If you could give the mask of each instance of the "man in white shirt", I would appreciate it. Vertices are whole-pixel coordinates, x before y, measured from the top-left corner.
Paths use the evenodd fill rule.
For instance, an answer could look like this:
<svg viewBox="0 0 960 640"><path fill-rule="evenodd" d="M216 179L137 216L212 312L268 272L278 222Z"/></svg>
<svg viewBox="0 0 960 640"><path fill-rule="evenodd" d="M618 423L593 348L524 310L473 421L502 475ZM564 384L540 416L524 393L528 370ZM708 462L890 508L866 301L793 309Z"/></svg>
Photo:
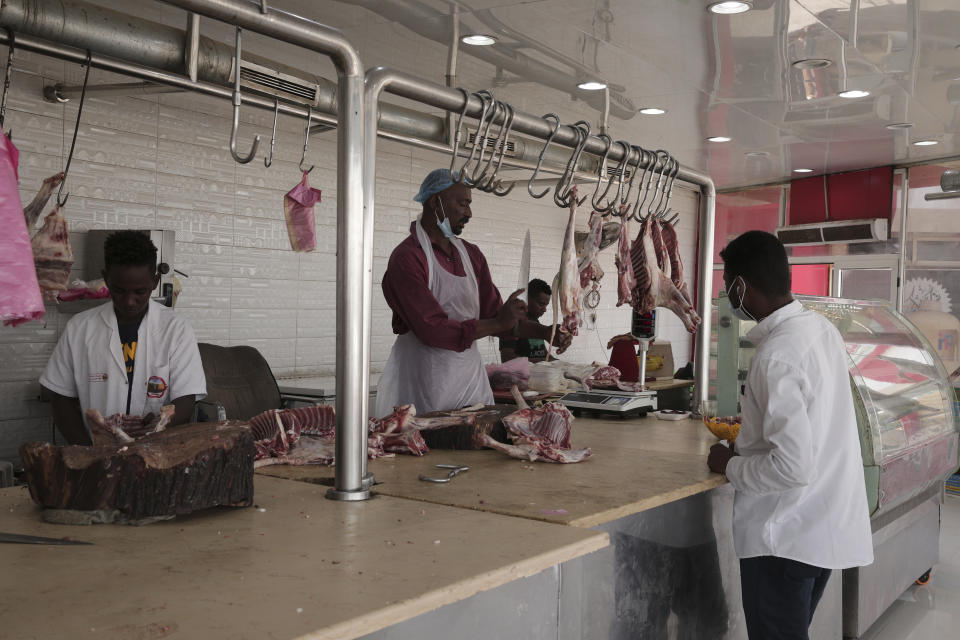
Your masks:
<svg viewBox="0 0 960 640"><path fill-rule="evenodd" d="M785 248L774 235L752 230L733 240L722 252L725 288L736 316L759 323L746 335L756 348L741 397L742 424L734 452L722 444L713 445L707 462L711 470L725 474L736 490L733 521L735 549L740 560L743 605L750 639L808 639L807 629L832 570L868 565L873 562L872 540L857 425L849 383L846 351L840 333L826 318L804 308L790 294L790 273Z"/></svg>
<svg viewBox="0 0 960 640"><path fill-rule="evenodd" d="M185 319L164 306L151 300L151 295L159 282L156 248L146 234L134 231L121 231L109 235L104 244L105 265L103 275L111 296L110 302L79 314L69 321L40 380L51 396L56 426L70 444L91 444L91 439L86 426L84 411L97 408L103 416L119 413L143 416L146 423L165 405L174 404L176 413L169 426L189 422L196 401L206 395L205 377L194 332Z"/></svg>

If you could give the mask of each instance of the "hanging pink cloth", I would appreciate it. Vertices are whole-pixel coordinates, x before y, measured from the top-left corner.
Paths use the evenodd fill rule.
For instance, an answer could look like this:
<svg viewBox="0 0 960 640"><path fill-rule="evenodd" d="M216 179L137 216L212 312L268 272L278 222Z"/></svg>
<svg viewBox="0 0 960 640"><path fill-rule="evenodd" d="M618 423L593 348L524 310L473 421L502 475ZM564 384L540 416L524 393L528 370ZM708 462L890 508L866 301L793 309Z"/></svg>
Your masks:
<svg viewBox="0 0 960 640"><path fill-rule="evenodd" d="M0 132L0 228L3 232L0 236L0 317L7 326L14 326L30 320L42 318L45 310L37 279L30 239L18 190L17 177L19 152L10 140Z"/></svg>
<svg viewBox="0 0 960 640"><path fill-rule="evenodd" d="M321 200L321 190L309 187L308 172L304 170L301 182L287 193L284 197L284 210L288 233L292 249L297 252L310 252L316 248L316 233L314 211L315 204Z"/></svg>

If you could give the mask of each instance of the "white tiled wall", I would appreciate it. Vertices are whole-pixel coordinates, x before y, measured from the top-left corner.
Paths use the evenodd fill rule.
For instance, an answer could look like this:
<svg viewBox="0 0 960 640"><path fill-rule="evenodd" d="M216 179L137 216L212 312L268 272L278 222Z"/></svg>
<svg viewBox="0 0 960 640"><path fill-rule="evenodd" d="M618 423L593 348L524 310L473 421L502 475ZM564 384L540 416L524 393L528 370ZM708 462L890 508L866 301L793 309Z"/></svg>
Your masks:
<svg viewBox="0 0 960 640"><path fill-rule="evenodd" d="M76 245L88 229L153 228L171 229L177 232L177 268L188 274L178 308L191 322L200 340L225 345L248 344L260 349L279 377L333 376L335 330L336 152L334 131L311 138L308 162L316 164L310 183L324 192L317 209L318 250L310 255L290 252L282 208L283 194L298 182L303 123L281 115L273 165L267 170L259 157L247 166L234 163L228 151L230 103L185 93L138 97L87 97L67 187L71 194L65 213ZM20 151L20 190L24 202L32 198L43 178L63 169L78 103L52 104L42 100L42 87L64 79L80 81L80 67L20 51L16 55L6 122ZM529 227L533 236L532 275L550 281L557 268L566 215L547 198L533 201L521 186L505 199L475 192L474 217L463 237L484 249L495 281L505 296L516 285L523 232ZM38 378L68 317L50 306L45 320L13 329L0 327L0 459L15 459L17 446L25 440L50 438L52 430L49 407L37 401ZM405 237L419 207L411 200L423 176L434 167L448 165L448 158L382 140L379 144L374 278L375 288L371 371L381 370L393 341L389 310L378 288L392 248ZM600 255L606 273L595 321L584 327L566 357L576 361L607 360L605 345L609 337L629 330L630 310L616 307L616 272L612 247ZM375 47L376 39L401 40L380 25L359 26L365 63L417 68L412 61L438 52L421 48L399 62ZM678 188L673 205L681 214L679 229L682 253L692 282L697 195ZM255 132L264 136L261 154L268 146L272 113L243 109L239 149L247 149ZM679 321L663 311L657 335L672 341L678 366L689 359L690 342ZM462 72L464 86L480 89L486 76L472 59L465 59ZM542 94L506 96L521 108L541 111L550 100ZM498 357L494 341L480 342L485 359ZM117 81L118 77L93 70L89 82ZM591 115L572 103L565 121ZM588 215L583 210L577 224L585 230Z"/></svg>

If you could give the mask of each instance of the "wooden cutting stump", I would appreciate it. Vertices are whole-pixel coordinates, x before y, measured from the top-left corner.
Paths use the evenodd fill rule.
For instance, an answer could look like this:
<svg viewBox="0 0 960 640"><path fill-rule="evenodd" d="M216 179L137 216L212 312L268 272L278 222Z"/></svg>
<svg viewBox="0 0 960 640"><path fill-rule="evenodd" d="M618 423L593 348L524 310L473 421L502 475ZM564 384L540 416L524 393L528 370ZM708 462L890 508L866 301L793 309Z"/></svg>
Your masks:
<svg viewBox="0 0 960 640"><path fill-rule="evenodd" d="M60 446L42 442L25 443L19 451L25 467L25 476L33 501L45 508L44 520L68 524L117 523L144 524L216 506L246 507L253 504L254 438L247 424L235 421L230 423L197 423L175 427L143 437L128 445Z"/></svg>

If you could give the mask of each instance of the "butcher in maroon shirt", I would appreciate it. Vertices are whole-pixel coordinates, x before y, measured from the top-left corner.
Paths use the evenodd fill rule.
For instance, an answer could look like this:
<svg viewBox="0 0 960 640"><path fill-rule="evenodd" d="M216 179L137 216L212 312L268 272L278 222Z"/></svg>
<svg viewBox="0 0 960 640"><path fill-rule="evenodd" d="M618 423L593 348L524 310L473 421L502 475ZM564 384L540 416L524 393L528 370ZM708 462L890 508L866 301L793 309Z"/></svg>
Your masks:
<svg viewBox="0 0 960 640"><path fill-rule="evenodd" d="M395 405L413 403L418 413L459 408L478 403L492 404L493 398L476 342L480 338L509 333L525 314L525 303L517 298L523 289L513 292L504 304L493 282L485 257L477 246L457 238L471 218L471 189L467 184L455 181L449 169L436 169L428 175L415 199L424 206L419 219L411 224L410 235L393 250L382 283L383 294L393 313L393 331L398 336L377 387L377 415L387 415Z"/></svg>

